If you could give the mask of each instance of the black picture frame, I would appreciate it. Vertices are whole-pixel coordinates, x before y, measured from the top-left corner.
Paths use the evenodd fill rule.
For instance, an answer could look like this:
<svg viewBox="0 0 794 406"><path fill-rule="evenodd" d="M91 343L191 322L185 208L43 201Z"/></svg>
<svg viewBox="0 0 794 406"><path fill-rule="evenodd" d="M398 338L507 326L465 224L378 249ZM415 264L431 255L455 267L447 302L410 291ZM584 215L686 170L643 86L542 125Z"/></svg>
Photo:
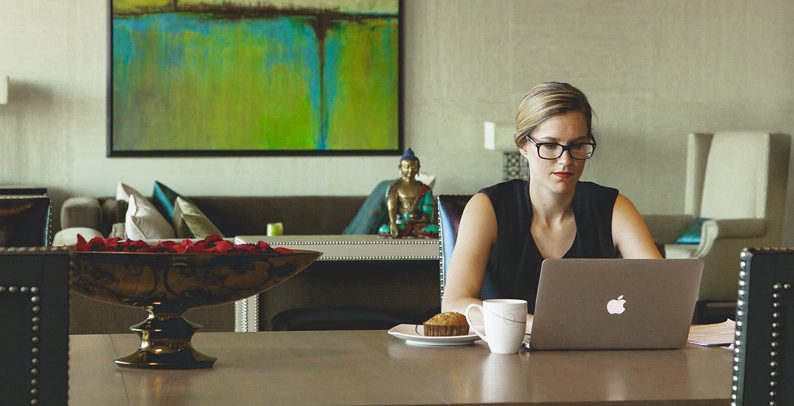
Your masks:
<svg viewBox="0 0 794 406"><path fill-rule="evenodd" d="M396 132L396 140L389 138L395 146L390 148L322 149L271 149L263 148L219 149L215 148L199 149L170 148L158 149L131 149L121 146L116 131L120 120L116 111L118 107L114 101L115 93L114 70L114 9L113 0L107 0L108 49L107 104L106 157L211 157L234 156L376 156L401 155L405 147L403 121L404 123L403 92L404 64L403 50L404 24L402 0L396 0L398 10L397 15L397 58L396 121L394 125ZM169 7L177 7L178 2L170 2ZM329 12L330 19L335 15Z"/></svg>

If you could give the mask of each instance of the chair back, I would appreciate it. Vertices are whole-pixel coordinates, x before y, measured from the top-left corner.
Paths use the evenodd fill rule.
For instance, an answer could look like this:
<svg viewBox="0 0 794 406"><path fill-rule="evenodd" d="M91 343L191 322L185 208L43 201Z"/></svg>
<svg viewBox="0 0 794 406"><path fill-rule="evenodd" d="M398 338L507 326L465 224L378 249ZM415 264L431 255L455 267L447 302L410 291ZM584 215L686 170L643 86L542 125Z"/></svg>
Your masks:
<svg viewBox="0 0 794 406"><path fill-rule="evenodd" d="M782 234L788 171L789 137L782 135L757 132L724 132L711 134L690 134L687 170L686 212L699 217L718 219L756 218L771 220L767 223L768 231L767 236L772 245L779 245Z"/></svg>
<svg viewBox="0 0 794 406"><path fill-rule="evenodd" d="M3 343L0 347L0 396L2 404L15 405L30 404L51 405L68 405L68 339L69 317L69 287L68 283L69 259L67 251L37 247L33 248L0 248L0 330L3 334Z"/></svg>
<svg viewBox="0 0 794 406"><path fill-rule="evenodd" d="M50 226L51 201L49 197L42 195L0 195L0 247L23 247L46 246L50 244Z"/></svg>
<svg viewBox="0 0 794 406"><path fill-rule="evenodd" d="M742 252L737 307L736 334L732 395L736 405L794 405L794 387L791 383L794 376L794 305L794 249L750 249Z"/></svg>
<svg viewBox="0 0 794 406"><path fill-rule="evenodd" d="M443 300L444 289L446 279L447 267L452 256L457 238L460 221L465 207L473 195L442 195L438 196L439 233L440 247L440 294ZM497 288L490 273L486 270L480 294L481 299L489 299L499 297Z"/></svg>

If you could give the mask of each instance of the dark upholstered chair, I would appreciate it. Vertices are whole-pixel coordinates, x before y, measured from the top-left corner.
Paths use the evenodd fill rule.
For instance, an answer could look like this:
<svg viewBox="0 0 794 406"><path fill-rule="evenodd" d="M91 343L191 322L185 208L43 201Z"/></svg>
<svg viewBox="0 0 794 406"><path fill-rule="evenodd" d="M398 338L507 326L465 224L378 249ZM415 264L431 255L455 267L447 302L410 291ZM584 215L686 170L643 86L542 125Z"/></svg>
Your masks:
<svg viewBox="0 0 794 406"><path fill-rule="evenodd" d="M0 195L0 247L20 247L43 246L49 245L50 239L50 222L51 202L49 197L42 195Z"/></svg>
<svg viewBox="0 0 794 406"><path fill-rule="evenodd" d="M751 249L742 251L738 291L735 350L732 400L737 405L794 405L794 311L794 249Z"/></svg>
<svg viewBox="0 0 794 406"><path fill-rule="evenodd" d="M454 250L458 232L459 224L465 207L472 195L439 195L437 199L438 203L439 225L440 229L439 236L441 247L440 274L440 293L443 298L447 270L447 266ZM482 300L499 297L497 288L490 274L486 272L480 294Z"/></svg>
<svg viewBox="0 0 794 406"><path fill-rule="evenodd" d="M69 290L68 282L69 260L67 251L39 247L35 248L0 248L0 331L3 335L0 353L0 405L67 405L68 387L68 364Z"/></svg>

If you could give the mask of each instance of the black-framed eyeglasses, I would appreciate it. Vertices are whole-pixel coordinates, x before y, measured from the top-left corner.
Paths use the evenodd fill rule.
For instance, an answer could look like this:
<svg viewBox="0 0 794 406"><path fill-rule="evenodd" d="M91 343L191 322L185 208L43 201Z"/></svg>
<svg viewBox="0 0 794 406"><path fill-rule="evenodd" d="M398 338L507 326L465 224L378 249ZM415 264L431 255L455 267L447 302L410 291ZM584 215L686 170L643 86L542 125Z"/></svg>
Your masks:
<svg viewBox="0 0 794 406"><path fill-rule="evenodd" d="M536 146L539 158L549 160L559 159L566 150L567 150L572 158L578 160L585 160L592 157L596 146L595 142L578 142L567 145L563 145L555 142L547 142L541 143L537 142L528 136L525 136L527 140Z"/></svg>

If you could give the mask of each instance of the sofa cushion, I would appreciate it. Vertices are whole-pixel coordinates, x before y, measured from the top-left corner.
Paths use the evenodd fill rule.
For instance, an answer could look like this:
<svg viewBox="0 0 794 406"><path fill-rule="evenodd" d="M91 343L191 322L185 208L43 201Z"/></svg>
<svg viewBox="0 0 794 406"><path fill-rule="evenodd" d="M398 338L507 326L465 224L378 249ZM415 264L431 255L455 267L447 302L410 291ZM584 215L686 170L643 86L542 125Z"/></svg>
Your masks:
<svg viewBox="0 0 794 406"><path fill-rule="evenodd" d="M108 238L119 238L123 239L126 238L125 227L125 223L123 222L119 222L113 224L110 231L107 235Z"/></svg>
<svg viewBox="0 0 794 406"><path fill-rule="evenodd" d="M126 217L126 213L128 209L128 202L124 200L108 199L101 202L101 228L99 229L104 235L108 235L111 233L113 225L117 223L124 223Z"/></svg>
<svg viewBox="0 0 794 406"><path fill-rule="evenodd" d="M177 197L173 215L175 228L177 237L182 238L205 238L215 234L223 236L221 232L197 206L188 200L181 197Z"/></svg>
<svg viewBox="0 0 794 406"><path fill-rule="evenodd" d="M63 204L60 211L61 217L61 227L64 229L74 227L84 227L101 230L101 210L100 205L96 198L90 197L73 197L66 200Z"/></svg>
<svg viewBox="0 0 794 406"><path fill-rule="evenodd" d="M142 196L134 194L129 194L129 203L125 221L125 231L127 238L136 240L155 239L164 239L175 238L175 232L170 224L157 210L152 203Z"/></svg>
<svg viewBox="0 0 794 406"><path fill-rule="evenodd" d="M697 245L685 244L667 244L664 246L665 254L665 258L675 259L680 258L692 258L694 254L698 247Z"/></svg>

